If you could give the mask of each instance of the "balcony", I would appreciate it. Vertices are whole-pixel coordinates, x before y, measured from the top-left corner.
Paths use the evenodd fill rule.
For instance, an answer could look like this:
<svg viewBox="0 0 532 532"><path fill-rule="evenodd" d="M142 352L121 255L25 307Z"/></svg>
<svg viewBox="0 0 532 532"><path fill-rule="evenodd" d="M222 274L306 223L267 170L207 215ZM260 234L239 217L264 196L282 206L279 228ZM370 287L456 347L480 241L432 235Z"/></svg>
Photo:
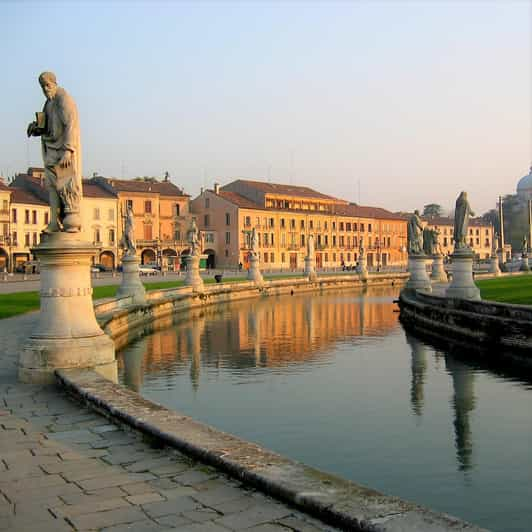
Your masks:
<svg viewBox="0 0 532 532"><path fill-rule="evenodd" d="M136 240L136 243L137 247L157 247L157 242L159 242L155 239L149 239L151 240L145 239L141 239L143 240Z"/></svg>

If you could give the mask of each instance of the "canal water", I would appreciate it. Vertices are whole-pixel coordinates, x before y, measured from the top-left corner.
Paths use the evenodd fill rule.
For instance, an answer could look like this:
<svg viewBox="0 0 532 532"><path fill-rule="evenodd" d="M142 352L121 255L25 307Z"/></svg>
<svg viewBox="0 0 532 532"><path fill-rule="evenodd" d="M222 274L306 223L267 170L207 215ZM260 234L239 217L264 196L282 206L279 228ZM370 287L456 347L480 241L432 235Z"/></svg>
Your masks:
<svg viewBox="0 0 532 532"><path fill-rule="evenodd" d="M532 530L532 379L518 368L492 363L488 355L451 344L437 346L404 330L398 319L397 306L392 302L398 295L397 289L374 289L367 292L347 291L262 298L192 311L178 323L159 324L160 330L139 338L118 354L120 381L150 399L221 429L313 466L379 490L465 519L492 530L503 531Z"/></svg>

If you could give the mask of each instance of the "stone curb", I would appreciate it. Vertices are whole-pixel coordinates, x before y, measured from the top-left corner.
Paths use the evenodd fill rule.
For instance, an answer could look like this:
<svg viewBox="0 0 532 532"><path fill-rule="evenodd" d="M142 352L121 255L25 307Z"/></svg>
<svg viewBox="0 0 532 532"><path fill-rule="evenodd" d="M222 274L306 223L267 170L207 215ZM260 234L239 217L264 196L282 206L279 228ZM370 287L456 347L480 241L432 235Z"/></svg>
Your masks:
<svg viewBox="0 0 532 532"><path fill-rule="evenodd" d="M433 511L395 497L388 496L346 480L315 469L272 452L257 445L220 431L145 399L136 393L105 379L95 372L84 370L58 370L56 374L57 382L71 394L116 423L131 427L161 443L176 448L182 452L220 469L235 478L287 503L332 525L345 530L367 532L394 532L481 531L482 529L448 515Z"/></svg>

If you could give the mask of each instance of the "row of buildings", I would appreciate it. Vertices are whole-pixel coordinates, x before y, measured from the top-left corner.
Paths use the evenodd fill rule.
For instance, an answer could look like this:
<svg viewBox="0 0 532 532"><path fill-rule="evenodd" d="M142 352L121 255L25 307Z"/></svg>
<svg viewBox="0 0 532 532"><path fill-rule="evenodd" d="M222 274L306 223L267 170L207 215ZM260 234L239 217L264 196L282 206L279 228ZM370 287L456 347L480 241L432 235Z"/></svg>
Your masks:
<svg viewBox="0 0 532 532"><path fill-rule="evenodd" d="M246 180L236 180L222 187L216 184L213 189L202 190L193 200L166 177L162 180L122 180L95 175L83 181L82 223L84 239L93 243L99 250L95 260L109 268L116 268L121 256L120 241L122 236L124 215L129 205L133 210L137 250L142 262L158 264L164 269L174 270L179 267L182 256L188 254L187 231L193 216L200 230L202 250L206 266L222 268L247 267L253 228L258 232L262 268L295 270L303 267L308 239L312 234L315 244L316 267L321 268L356 265L361 245L365 248L368 265L376 267L405 266L407 259L407 216L376 207L364 206L323 194L307 187L277 184ZM29 168L27 174L18 174L10 184L0 183L0 225L0 270L15 270L32 258L31 248L39 243L41 231L47 226L49 217L48 194L44 186L44 172L42 168ZM493 227L476 218L470 225L470 244L479 258L488 258L492 247ZM440 231L440 243L445 254L451 254L453 222L448 218L425 219L425 224Z"/></svg>

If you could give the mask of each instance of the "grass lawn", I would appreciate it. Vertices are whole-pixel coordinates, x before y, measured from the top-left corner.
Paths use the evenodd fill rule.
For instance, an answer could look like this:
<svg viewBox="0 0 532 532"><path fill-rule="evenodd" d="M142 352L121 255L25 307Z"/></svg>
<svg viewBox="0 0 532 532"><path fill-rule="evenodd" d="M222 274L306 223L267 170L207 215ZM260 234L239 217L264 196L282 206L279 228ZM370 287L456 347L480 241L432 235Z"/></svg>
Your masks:
<svg viewBox="0 0 532 532"><path fill-rule="evenodd" d="M515 304L532 304L532 275L516 276L481 280L476 281L476 284L480 290L482 299Z"/></svg>
<svg viewBox="0 0 532 532"><path fill-rule="evenodd" d="M40 305L39 291L33 291L31 292L19 292L7 294L0 294L0 319L6 318L34 310L38 310ZM100 299L114 296L119 285L95 286L93 292L93 299ZM183 280L177 280L173 281L164 281L152 283L148 283L144 285L147 291L183 286ZM234 278L228 277L223 279L223 283L232 282L241 282L247 280L244 278ZM205 284L210 284L216 282L212 277L204 280Z"/></svg>

